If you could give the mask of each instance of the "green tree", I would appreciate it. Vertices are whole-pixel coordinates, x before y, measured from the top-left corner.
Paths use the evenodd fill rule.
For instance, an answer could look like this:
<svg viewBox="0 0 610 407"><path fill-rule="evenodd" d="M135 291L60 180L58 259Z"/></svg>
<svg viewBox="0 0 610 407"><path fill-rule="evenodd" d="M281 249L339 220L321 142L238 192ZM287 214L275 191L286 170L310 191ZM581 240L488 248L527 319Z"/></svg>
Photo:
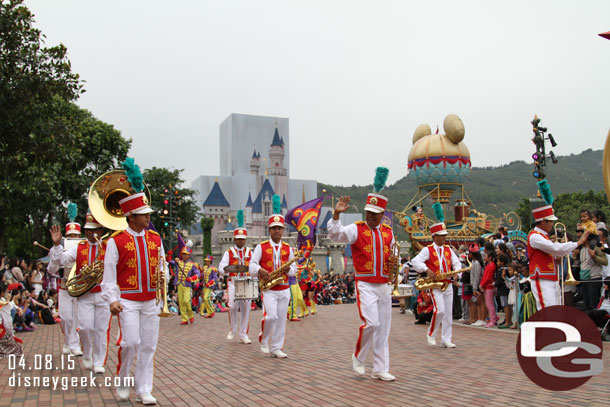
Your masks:
<svg viewBox="0 0 610 407"><path fill-rule="evenodd" d="M80 108L73 103L84 90L77 74L72 72L66 49L63 45L47 48L43 47L43 34L33 27L33 16L20 0L0 1L0 116L0 192L3 198L0 202L0 252L9 238L8 249L19 247L23 256L40 255L31 247L31 240L40 240L48 235L44 232L54 220L58 208L68 201L78 202L83 218L87 206L85 194L94 177L115 166L125 157L130 145L111 125L99 121L89 112ZM27 235L29 241L20 241Z"/></svg>
<svg viewBox="0 0 610 407"><path fill-rule="evenodd" d="M194 190L187 188L180 188L184 181L181 177L182 169L178 170L172 170L165 168L154 168L144 170L143 174L145 182L151 193L152 207L157 210L155 213L151 214L151 220L161 235L168 239L170 234L173 234L176 228L188 228L196 222L199 212L199 208L193 198L194 194ZM164 208L163 198L164 190L170 186L178 193L172 201L173 206L172 210L176 224L172 225L164 226L165 220L160 218L162 208Z"/></svg>
<svg viewBox="0 0 610 407"><path fill-rule="evenodd" d="M10 176L1 180L0 185L7 192L5 196L10 197L0 203L0 208L7 216L0 219L0 244L7 228L30 228L30 239L48 242L47 230L56 218L63 224L68 219L62 207L69 201L77 203L79 208L79 221L83 221L88 207L87 192L94 179L106 171L120 166L120 162L124 160L131 145L131 140L125 140L113 126L97 119L90 112L56 96L46 107L50 119L45 123L37 124L30 136L31 147L12 156L17 161L22 161L23 165L12 167ZM32 242L24 242L25 246L30 246Z"/></svg>
<svg viewBox="0 0 610 407"><path fill-rule="evenodd" d="M200 223L203 233L203 240L202 245L203 255L204 259L207 255L212 255L211 234L214 224L214 218L202 217Z"/></svg>
<svg viewBox="0 0 610 407"><path fill-rule="evenodd" d="M565 224L569 232L574 234L577 224L580 223L580 210L587 209L592 212L599 209L606 214L610 214L610 207L604 192L590 190L586 192L574 192L558 194L553 203L555 214L559 219L559 221ZM529 199L523 197L515 211L521 217L523 230L527 232L530 228L533 221Z"/></svg>

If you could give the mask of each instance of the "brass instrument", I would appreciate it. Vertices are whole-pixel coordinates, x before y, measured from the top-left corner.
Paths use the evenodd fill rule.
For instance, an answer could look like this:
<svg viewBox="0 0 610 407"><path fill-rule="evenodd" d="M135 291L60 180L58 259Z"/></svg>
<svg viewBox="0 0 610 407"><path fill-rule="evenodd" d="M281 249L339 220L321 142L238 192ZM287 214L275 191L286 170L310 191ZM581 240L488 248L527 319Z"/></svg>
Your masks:
<svg viewBox="0 0 610 407"><path fill-rule="evenodd" d="M155 276L156 280L156 305L160 305L158 304L163 301L163 305L162 309L158 315L160 317L169 317L172 315L168 308L167 293L167 277L166 279L167 264L164 257L160 254Z"/></svg>
<svg viewBox="0 0 610 407"><path fill-rule="evenodd" d="M74 264L69 273L66 282L66 289L71 297L78 297L85 294L94 287L101 282L103 278L104 266L103 260L100 259L100 255L102 251L102 242L95 233L94 237L99 245L96 257L92 265L86 265L81 268L78 274L76 274L76 263Z"/></svg>
<svg viewBox="0 0 610 407"><path fill-rule="evenodd" d="M123 230L127 228L127 222L120 208L119 201L135 192L131 187L123 170L114 170L106 173L97 178L90 187L88 202L91 213L98 222L106 228L112 230ZM66 289L71 296L78 297L86 293L102 281L104 265L103 260L99 259L101 251L99 250L93 265L83 267L77 275L76 264L71 268L67 278ZM64 245L67 250L69 242L71 246L83 240L79 239L66 239ZM148 199L150 202L150 192L145 188ZM101 250L101 242L96 237Z"/></svg>
<svg viewBox="0 0 610 407"><path fill-rule="evenodd" d="M261 291L267 290L283 282L283 275L287 272L283 270L285 270L299 258L295 256L292 260L269 273L269 277L264 279L259 276L259 284Z"/></svg>
<svg viewBox="0 0 610 407"><path fill-rule="evenodd" d="M392 297L401 295L398 290L398 279L400 267L399 257L400 249L400 245L395 241L390 248L390 252L391 252L386 265L388 270L388 275L389 285L393 286Z"/></svg>
<svg viewBox="0 0 610 407"><path fill-rule="evenodd" d="M469 261L469 266L458 270L445 273L441 273L437 274L433 277L425 277L417 279L415 283L415 287L419 290L423 290L437 288L444 292L450 284L447 282L440 281L448 278L463 272L467 272L472 268L472 264Z"/></svg>
<svg viewBox="0 0 610 407"><path fill-rule="evenodd" d="M561 257L561 277L562 279L560 284L561 286L561 299L563 303L563 286L569 286L578 285L579 283L573 276L570 262L569 254ZM559 240L559 232L563 231L562 243L568 243L567 230L565 224L560 222L556 222L554 226L554 232ZM563 279L563 258L567 259L567 277L565 281Z"/></svg>
<svg viewBox="0 0 610 407"><path fill-rule="evenodd" d="M135 193L130 184L124 170L114 170L105 173L96 179L91 186L89 192L88 201L89 209L96 220L105 227L112 230L125 230L127 227L127 221L123 214L119 204L119 201ZM146 186L144 190L149 203L151 200L150 192Z"/></svg>

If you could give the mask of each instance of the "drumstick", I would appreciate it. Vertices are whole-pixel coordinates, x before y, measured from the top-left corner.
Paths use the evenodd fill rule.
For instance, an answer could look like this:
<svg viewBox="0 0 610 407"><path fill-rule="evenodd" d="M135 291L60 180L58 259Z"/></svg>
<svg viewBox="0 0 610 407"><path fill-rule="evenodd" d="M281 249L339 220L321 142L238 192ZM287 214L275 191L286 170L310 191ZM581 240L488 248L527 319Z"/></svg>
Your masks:
<svg viewBox="0 0 610 407"><path fill-rule="evenodd" d="M34 241L33 244L34 245L39 247L47 251L50 251L50 249L40 244L36 241Z"/></svg>

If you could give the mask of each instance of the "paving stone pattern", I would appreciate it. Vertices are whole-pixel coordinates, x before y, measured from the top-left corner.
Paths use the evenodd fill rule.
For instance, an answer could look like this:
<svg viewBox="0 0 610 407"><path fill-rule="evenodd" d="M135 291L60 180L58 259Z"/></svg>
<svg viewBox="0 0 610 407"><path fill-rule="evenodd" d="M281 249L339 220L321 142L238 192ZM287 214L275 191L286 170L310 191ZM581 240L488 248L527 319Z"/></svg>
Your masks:
<svg viewBox="0 0 610 407"><path fill-rule="evenodd" d="M351 358L360 323L356 305L319 306L317 315L308 317L299 322L288 322L284 350L288 355L287 359L271 358L260 353L257 339L260 328L261 310L253 311L250 317L250 345L241 344L237 339L229 343L226 338L229 327L227 313L220 313L210 320L197 316L194 325L181 326L179 316L161 319L159 342L155 358L154 394L161 406L466 406L610 406L610 347L604 343L604 363L606 370L575 390L564 392L551 392L534 385L522 372L518 364L515 349L517 336L515 331L468 327L455 322L453 330L453 341L459 346L454 349L427 346L424 326L413 324L413 317L399 314L397 308L393 308L390 340L391 372L397 379L394 383L371 379L372 353L368 356L366 376L360 377L352 373ZM26 367L34 366L36 355L43 360L52 355L54 365L60 363L62 335L58 325L40 327L36 332L18 334L25 342L26 370L8 368L8 360L0 360L0 406L124 406L137 405L133 388L128 402L118 402L114 388L99 386L101 378L98 374L98 387L71 387L66 390L37 387L10 386L10 375L61 377L90 377L78 357L74 369L31 371ZM117 349L115 345L118 323L113 319L111 342L105 376L113 378L116 371Z"/></svg>

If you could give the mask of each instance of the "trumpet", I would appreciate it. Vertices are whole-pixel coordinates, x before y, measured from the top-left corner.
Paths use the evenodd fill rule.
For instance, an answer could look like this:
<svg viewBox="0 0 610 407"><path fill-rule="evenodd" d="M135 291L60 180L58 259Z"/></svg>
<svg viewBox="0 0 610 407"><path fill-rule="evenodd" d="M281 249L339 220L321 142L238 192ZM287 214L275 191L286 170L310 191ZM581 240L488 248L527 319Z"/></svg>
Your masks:
<svg viewBox="0 0 610 407"><path fill-rule="evenodd" d="M563 290L564 286L571 286L580 284L573 276L570 260L569 255L562 256L560 260L561 264L561 277L560 275L561 280L560 284L561 288L561 303L563 306ZM561 239L561 243L568 243L567 233L567 229L564 223L558 222L554 224L554 231L559 241L559 233L563 231L563 238ZM563 266L564 258L567 262L567 275L565 281L563 280L564 268L564 264Z"/></svg>
<svg viewBox="0 0 610 407"><path fill-rule="evenodd" d="M158 315L160 317L169 317L172 315L168 308L167 293L167 284L166 273L167 265L164 257L160 253L159 260L156 272L156 305L160 305L158 304L163 301L163 305L162 309Z"/></svg>
<svg viewBox="0 0 610 407"><path fill-rule="evenodd" d="M391 296L399 296L400 294L398 290L398 279L400 267L399 259L400 251L400 245L395 241L390 248L390 255L387 262L388 272L388 284L394 287Z"/></svg>

